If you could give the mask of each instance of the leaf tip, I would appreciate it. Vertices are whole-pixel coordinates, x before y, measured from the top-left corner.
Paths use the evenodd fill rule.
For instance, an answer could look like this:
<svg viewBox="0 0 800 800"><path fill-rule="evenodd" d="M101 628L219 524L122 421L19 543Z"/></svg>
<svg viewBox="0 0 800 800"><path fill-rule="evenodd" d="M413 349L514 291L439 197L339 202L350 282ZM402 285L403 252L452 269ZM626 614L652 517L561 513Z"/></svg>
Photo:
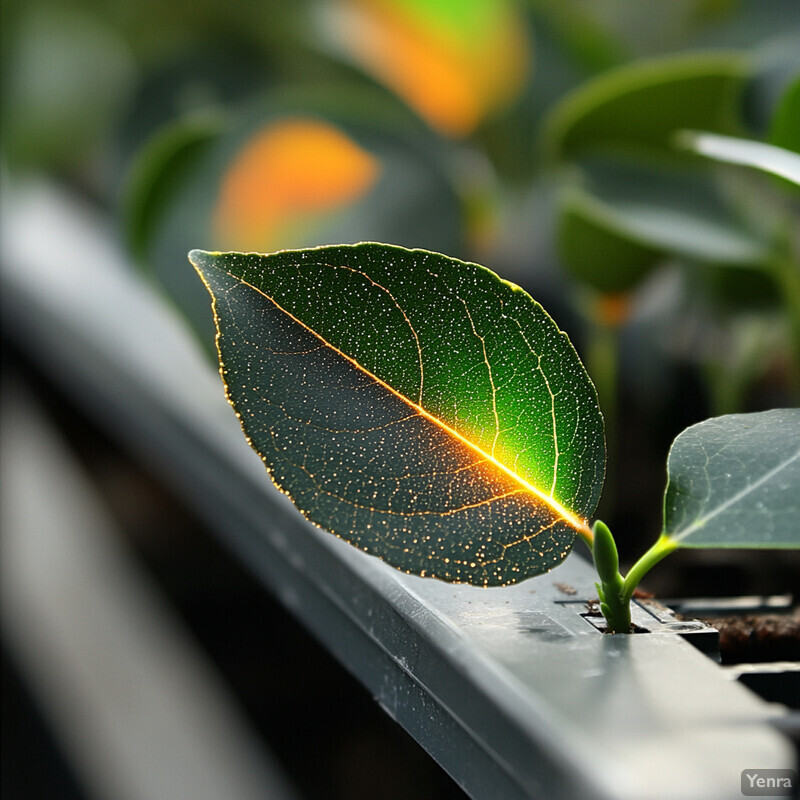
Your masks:
<svg viewBox="0 0 800 800"><path fill-rule="evenodd" d="M210 256L214 254L200 249L192 249L188 254L188 258L190 262L195 268L199 268L206 260Z"/></svg>

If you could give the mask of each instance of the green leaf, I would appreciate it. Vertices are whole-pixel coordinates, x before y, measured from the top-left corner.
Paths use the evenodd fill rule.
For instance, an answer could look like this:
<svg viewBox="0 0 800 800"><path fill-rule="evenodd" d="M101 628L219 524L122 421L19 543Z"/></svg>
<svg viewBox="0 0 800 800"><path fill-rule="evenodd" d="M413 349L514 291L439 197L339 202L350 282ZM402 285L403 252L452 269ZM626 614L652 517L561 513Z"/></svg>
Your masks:
<svg viewBox="0 0 800 800"><path fill-rule="evenodd" d="M531 46L521 6L513 0L381 0L377 2L331 4L322 10L321 26L322 39L400 97L436 130L448 136L460 137L471 133L489 116L507 106L518 97L527 82L532 58Z"/></svg>
<svg viewBox="0 0 800 800"><path fill-rule="evenodd" d="M749 166L779 176L800 186L800 155L780 147L762 142L696 131L679 131L676 140L679 146L720 162Z"/></svg>
<svg viewBox="0 0 800 800"><path fill-rule="evenodd" d="M612 209L587 193L577 189L572 189L563 194L560 202L557 241L559 257L567 270L573 277L603 293L616 293L631 290L650 273L663 256L663 251L651 245L626 228L623 221L618 219Z"/></svg>
<svg viewBox="0 0 800 800"><path fill-rule="evenodd" d="M482 267L426 251L369 243L280 252L270 255L194 252L189 255L213 297L223 381L250 443L265 462L273 480L311 521L407 572L487 586L510 584L553 568L568 554L577 532L588 535L587 521L599 499L604 469L603 424L593 386L565 334L528 294Z"/></svg>
<svg viewBox="0 0 800 800"><path fill-rule="evenodd" d="M634 242L690 261L751 267L766 263L771 255L768 246L750 231L743 229L713 185L693 171L650 167L633 166L619 162L595 161L585 165L583 170L594 202L595 216L608 220L619 233Z"/></svg>
<svg viewBox="0 0 800 800"><path fill-rule="evenodd" d="M167 126L158 133L137 156L128 175L124 201L125 238L132 253L145 263L150 245L161 225L166 209L185 183L191 171L200 161L210 145L224 129L224 121L214 115L202 115L179 120Z"/></svg>
<svg viewBox="0 0 800 800"><path fill-rule="evenodd" d="M783 94L774 113L769 130L769 140L771 144L796 152L800 153L800 73L796 78L791 82Z"/></svg>
<svg viewBox="0 0 800 800"><path fill-rule="evenodd" d="M675 130L683 128L700 128L717 132L732 133L736 131L735 99L746 74L746 63L739 53L702 53L656 58L627 65L608 72L588 82L564 98L549 115L544 131L545 150L551 158L574 158L584 153L635 151L669 158L672 149L671 138Z"/></svg>
<svg viewBox="0 0 800 800"><path fill-rule="evenodd" d="M664 534L679 547L754 547L799 548L800 542L800 409L778 409L759 413L728 415L707 420L685 430L674 441L668 460L668 482L665 499Z"/></svg>

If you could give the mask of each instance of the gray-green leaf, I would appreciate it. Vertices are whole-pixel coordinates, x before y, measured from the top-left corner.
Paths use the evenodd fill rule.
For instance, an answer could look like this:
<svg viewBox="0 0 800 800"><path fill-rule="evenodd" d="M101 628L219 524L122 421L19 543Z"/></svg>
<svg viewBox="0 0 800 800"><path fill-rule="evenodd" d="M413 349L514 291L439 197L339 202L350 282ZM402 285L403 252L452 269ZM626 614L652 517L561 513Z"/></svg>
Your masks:
<svg viewBox="0 0 800 800"><path fill-rule="evenodd" d="M688 428L675 439L668 458L668 482L665 499L664 534L680 547L755 547L800 548L800 409L778 409L759 413L729 415L710 419Z"/></svg>

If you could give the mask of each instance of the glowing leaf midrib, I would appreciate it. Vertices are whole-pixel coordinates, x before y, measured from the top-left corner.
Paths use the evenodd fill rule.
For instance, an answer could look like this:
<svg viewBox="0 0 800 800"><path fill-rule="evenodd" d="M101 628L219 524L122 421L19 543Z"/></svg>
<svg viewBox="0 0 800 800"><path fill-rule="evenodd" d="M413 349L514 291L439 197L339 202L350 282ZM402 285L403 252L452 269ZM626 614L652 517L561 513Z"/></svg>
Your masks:
<svg viewBox="0 0 800 800"><path fill-rule="evenodd" d="M266 292L227 270L219 270L235 281L262 296L279 310L315 337L324 345L347 361L363 374L409 406L413 411L440 428L508 476L526 491L532 494L546 505L557 515L575 529L585 535L591 535L591 530L586 520L579 517L564 507L559 501L527 481L514 471L459 432L420 405L409 398L366 368L355 359L337 347L285 308ZM216 317L216 298L213 292L214 304ZM203 282L208 284L201 271Z"/></svg>

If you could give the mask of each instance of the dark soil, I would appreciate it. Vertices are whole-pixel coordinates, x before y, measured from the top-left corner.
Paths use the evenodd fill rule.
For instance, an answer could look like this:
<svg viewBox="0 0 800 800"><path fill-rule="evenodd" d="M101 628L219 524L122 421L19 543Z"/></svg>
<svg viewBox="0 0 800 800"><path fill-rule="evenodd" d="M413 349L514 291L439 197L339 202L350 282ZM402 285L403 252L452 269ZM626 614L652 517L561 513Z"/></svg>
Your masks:
<svg viewBox="0 0 800 800"><path fill-rule="evenodd" d="M719 631L722 664L751 663L759 663L775 661L800 661L800 608L790 614L748 615L704 619L705 622Z"/></svg>

